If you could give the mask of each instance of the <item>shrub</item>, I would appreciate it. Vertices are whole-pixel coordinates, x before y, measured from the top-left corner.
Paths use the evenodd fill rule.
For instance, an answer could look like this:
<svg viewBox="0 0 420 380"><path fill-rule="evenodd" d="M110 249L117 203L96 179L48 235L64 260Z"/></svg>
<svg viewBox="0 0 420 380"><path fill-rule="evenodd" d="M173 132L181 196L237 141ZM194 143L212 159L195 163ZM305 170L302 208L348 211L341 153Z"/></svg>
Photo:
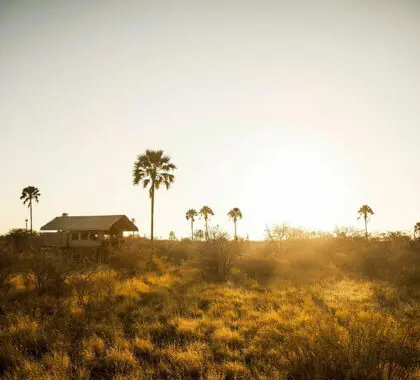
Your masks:
<svg viewBox="0 0 420 380"><path fill-rule="evenodd" d="M155 255L152 255L150 262L148 264L149 270L162 274L166 272L168 270L167 269L162 259Z"/></svg>
<svg viewBox="0 0 420 380"><path fill-rule="evenodd" d="M268 255L256 255L250 255L243 257L239 260L237 265L239 269L249 277L259 282L259 283L266 284L278 274L280 263L276 258L269 256Z"/></svg>
<svg viewBox="0 0 420 380"><path fill-rule="evenodd" d="M0 241L0 294L7 292L10 288L10 284L8 282L11 275L14 271L14 265L16 261L16 257L13 253L12 249L8 243Z"/></svg>
<svg viewBox="0 0 420 380"><path fill-rule="evenodd" d="M135 275L145 271L148 254L148 249L141 248L137 247L133 244L124 247L115 251L115 253L110 260L110 264L113 268L122 272L126 272L130 275Z"/></svg>
<svg viewBox="0 0 420 380"><path fill-rule="evenodd" d="M12 242L16 250L21 251L27 248L28 242L28 236L29 238L28 232L27 232L23 229L14 229L10 230L6 237L8 241Z"/></svg>
<svg viewBox="0 0 420 380"><path fill-rule="evenodd" d="M398 285L402 287L407 291L409 295L414 296L420 296L420 266L412 266L406 267L401 270L400 275L398 279Z"/></svg>
<svg viewBox="0 0 420 380"><path fill-rule="evenodd" d="M80 271L72 273L69 278L69 282L73 287L76 293L77 299L79 306L83 306L91 290L92 281L97 272L97 267L90 267Z"/></svg>
<svg viewBox="0 0 420 380"><path fill-rule="evenodd" d="M227 234L219 229L215 228L210 230L206 241L201 244L200 254L201 265L205 274L209 274L220 280L224 281L228 280L230 276L235 263L240 254L240 244L236 242L229 240Z"/></svg>
<svg viewBox="0 0 420 380"><path fill-rule="evenodd" d="M183 240L172 247L167 254L170 263L172 263L175 267L179 268L182 263L187 261L195 257L196 257L197 252L196 248L197 244L190 240Z"/></svg>

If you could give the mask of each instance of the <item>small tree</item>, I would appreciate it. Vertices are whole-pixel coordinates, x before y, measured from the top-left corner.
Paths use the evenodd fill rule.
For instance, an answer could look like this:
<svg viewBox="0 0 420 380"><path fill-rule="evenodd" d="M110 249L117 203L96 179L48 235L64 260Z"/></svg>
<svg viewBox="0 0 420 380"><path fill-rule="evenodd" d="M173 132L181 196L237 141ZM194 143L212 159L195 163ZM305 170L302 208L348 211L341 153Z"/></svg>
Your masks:
<svg viewBox="0 0 420 380"><path fill-rule="evenodd" d="M414 227L414 239L416 239L420 234L420 222L417 222Z"/></svg>
<svg viewBox="0 0 420 380"><path fill-rule="evenodd" d="M365 235L366 239L368 237L368 233L367 224L370 219L371 215L375 214L374 213L372 209L367 205L362 205L358 211L359 216L358 219L362 218L364 219L365 227Z"/></svg>
<svg viewBox="0 0 420 380"><path fill-rule="evenodd" d="M225 281L229 279L236 260L240 254L239 245L231 241L226 233L218 228L212 228L208 233L207 240L202 243L200 251L201 255L201 264L205 273L210 274L216 277L220 280Z"/></svg>
<svg viewBox="0 0 420 380"><path fill-rule="evenodd" d="M195 218L198 214L196 210L194 209L189 209L186 213L186 219L191 221L191 237L193 241L194 239L194 226Z"/></svg>
<svg viewBox="0 0 420 380"><path fill-rule="evenodd" d="M237 221L243 217L240 209L238 208L233 208L228 212L228 216L233 220L234 224L234 234L236 242L238 240L237 233Z"/></svg>
<svg viewBox="0 0 420 380"><path fill-rule="evenodd" d="M28 206L30 210L30 232L32 235L33 228L32 207L33 201L39 202L39 198L41 195L38 188L37 188L33 186L26 186L22 191L22 193L20 199L23 200L23 204L29 203L28 204Z"/></svg>
<svg viewBox="0 0 420 380"><path fill-rule="evenodd" d="M200 216L204 219L205 223L205 235L206 241L208 238L208 221L210 217L210 216L214 216L214 214L212 210L209 206L203 206L199 212Z"/></svg>
<svg viewBox="0 0 420 380"><path fill-rule="evenodd" d="M203 230L199 229L194 232L194 238L197 240L203 240L205 235L204 234Z"/></svg>

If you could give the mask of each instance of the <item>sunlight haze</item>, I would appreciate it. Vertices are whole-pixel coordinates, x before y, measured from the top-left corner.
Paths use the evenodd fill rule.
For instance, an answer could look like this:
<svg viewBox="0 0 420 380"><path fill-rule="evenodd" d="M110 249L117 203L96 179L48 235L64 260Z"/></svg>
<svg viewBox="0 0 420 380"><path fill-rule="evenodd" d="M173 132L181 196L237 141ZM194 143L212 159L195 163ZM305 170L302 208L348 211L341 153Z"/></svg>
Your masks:
<svg viewBox="0 0 420 380"><path fill-rule="evenodd" d="M412 230L420 215L420 3L415 1L382 2L346 1L297 2L275 1L248 2L180 1L24 1L0 0L0 166L2 177L0 192L0 233L25 226L28 209L18 197L25 186L34 185L41 191L40 201L33 208L35 230L65 211L72 215L124 214L135 218L141 235L150 233L150 202L147 190L132 184L133 163L147 149L163 149L177 167L175 181L170 190L160 189L156 194L155 234L165 239L172 229L178 237L190 235L190 224L185 218L186 210L209 205L216 215L209 221L233 234L233 224L226 215L231 208L240 207L244 217L238 224L238 235L261 240L267 225L285 222L305 228L331 230L337 225L364 228L356 212L362 204L369 204L375 212L370 225L371 231ZM199 220L195 226L202 229L203 221Z"/></svg>

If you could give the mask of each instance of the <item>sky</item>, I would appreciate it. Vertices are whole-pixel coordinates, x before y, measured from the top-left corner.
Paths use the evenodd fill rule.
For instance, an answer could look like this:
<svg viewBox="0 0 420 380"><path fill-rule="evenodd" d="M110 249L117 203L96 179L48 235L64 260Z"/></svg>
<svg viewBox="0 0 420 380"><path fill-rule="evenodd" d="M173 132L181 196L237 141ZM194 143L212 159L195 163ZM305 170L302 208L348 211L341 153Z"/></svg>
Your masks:
<svg viewBox="0 0 420 380"><path fill-rule="evenodd" d="M310 229L333 229L335 225L364 227L356 212L362 204L369 204L375 213L369 225L373 231L410 230L420 217L420 2L416 1L163 1L36 1L0 0L0 233L24 226L29 211L19 198L23 187L30 185L40 188L40 202L34 206L34 229L67 211L70 215L124 214L135 218L141 235L149 234L150 204L147 190L132 185L132 168L137 155L148 149L163 149L177 166L175 182L170 190L159 190L156 195L155 234L165 239L172 229L178 237L189 235L190 227L184 216L187 209L209 205L216 215L210 221L233 234L233 226L226 214L232 207L239 207L244 215L238 226L239 235L262 239L267 225L286 223ZM196 227L202 229L203 221L197 220Z"/></svg>

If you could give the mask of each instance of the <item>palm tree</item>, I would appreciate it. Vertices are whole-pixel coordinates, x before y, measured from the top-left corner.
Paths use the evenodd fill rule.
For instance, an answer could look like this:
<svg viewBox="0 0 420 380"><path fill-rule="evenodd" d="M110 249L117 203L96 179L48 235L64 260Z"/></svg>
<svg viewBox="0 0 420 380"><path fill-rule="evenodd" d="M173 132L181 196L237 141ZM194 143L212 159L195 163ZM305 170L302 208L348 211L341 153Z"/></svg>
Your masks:
<svg viewBox="0 0 420 380"><path fill-rule="evenodd" d="M189 209L186 213L186 219L191 221L191 236L193 241L194 239L194 231L193 227L195 220L195 218L198 214L196 210L194 209Z"/></svg>
<svg viewBox="0 0 420 380"><path fill-rule="evenodd" d="M230 210L227 215L232 219L234 223L235 239L237 242L237 221L240 219L242 219L242 214L239 208L234 208Z"/></svg>
<svg viewBox="0 0 420 380"><path fill-rule="evenodd" d="M211 208L207 206L203 206L199 212L200 216L205 220L205 235L207 241L208 239L208 221L209 217L214 215L214 214Z"/></svg>
<svg viewBox="0 0 420 380"><path fill-rule="evenodd" d="M176 177L171 173L177 168L174 164L170 162L171 158L164 154L163 150L146 150L146 152L138 156L134 164L133 173L133 185L139 185L141 181L144 188L149 187L149 194L151 201L151 240L152 252L154 248L154 209L155 191L159 189L161 185L165 185L168 190Z"/></svg>
<svg viewBox="0 0 420 380"><path fill-rule="evenodd" d="M416 238L420 233L420 222L417 222L414 227L414 238Z"/></svg>
<svg viewBox="0 0 420 380"><path fill-rule="evenodd" d="M359 216L358 219L362 218L363 217L365 224L365 233L366 239L368 236L367 223L370 218L370 216L374 214L373 210L367 205L363 205L358 211Z"/></svg>
<svg viewBox="0 0 420 380"><path fill-rule="evenodd" d="M33 223L32 212L32 206L34 199L37 203L39 202L39 198L41 195L38 188L37 188L33 186L26 186L22 191L22 193L20 199L23 200L23 204L26 204L28 201L28 206L30 210L30 232L32 235L32 227Z"/></svg>

